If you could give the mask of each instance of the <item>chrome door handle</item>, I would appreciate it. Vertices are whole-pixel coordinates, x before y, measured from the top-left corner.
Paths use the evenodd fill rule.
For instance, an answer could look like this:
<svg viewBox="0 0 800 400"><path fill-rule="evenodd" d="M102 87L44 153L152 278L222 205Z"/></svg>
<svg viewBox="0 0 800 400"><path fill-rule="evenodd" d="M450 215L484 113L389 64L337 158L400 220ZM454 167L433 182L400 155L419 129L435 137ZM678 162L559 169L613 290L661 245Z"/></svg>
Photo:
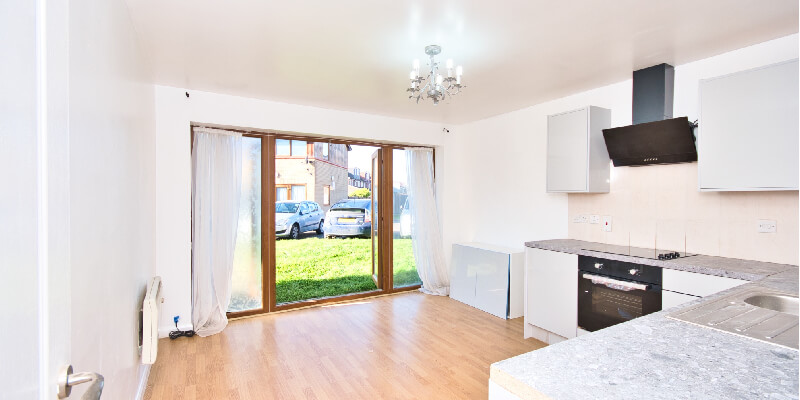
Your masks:
<svg viewBox="0 0 800 400"><path fill-rule="evenodd" d="M70 396L71 392L73 386L89 382L92 382L80 400L99 400L101 396L104 384L104 377L99 374L91 372L84 372L74 373L71 364L61 368L58 379L58 398L62 399Z"/></svg>

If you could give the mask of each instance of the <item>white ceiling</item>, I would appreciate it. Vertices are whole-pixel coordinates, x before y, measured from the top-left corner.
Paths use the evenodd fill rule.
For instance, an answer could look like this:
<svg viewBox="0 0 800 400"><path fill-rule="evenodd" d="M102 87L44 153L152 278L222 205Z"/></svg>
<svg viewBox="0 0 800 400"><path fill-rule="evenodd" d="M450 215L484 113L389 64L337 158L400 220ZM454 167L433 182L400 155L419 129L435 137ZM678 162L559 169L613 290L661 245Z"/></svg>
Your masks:
<svg viewBox="0 0 800 400"><path fill-rule="evenodd" d="M412 1L364 0L313 1L203 0L126 0L141 44L152 64L155 83L165 85L329 108L449 123L463 123L511 111L576 92L629 79L633 70L664 62L677 65L798 32L798 0L571 0L567 1L521 0ZM412 104L405 92L412 59L425 60L424 46L437 43L443 47L441 59L452 58L464 67L465 91L447 104Z"/></svg>

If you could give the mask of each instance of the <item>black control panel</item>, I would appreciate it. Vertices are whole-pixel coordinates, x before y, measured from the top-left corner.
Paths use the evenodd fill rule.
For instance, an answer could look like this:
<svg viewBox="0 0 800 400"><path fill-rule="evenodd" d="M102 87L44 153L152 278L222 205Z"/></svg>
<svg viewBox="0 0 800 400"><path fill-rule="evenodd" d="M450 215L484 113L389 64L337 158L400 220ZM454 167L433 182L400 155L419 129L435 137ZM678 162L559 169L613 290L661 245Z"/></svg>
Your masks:
<svg viewBox="0 0 800 400"><path fill-rule="evenodd" d="M620 279L637 282L643 282L657 285L661 285L662 281L662 268L653 266L600 258L585 256L579 256L579 270L585 272Z"/></svg>

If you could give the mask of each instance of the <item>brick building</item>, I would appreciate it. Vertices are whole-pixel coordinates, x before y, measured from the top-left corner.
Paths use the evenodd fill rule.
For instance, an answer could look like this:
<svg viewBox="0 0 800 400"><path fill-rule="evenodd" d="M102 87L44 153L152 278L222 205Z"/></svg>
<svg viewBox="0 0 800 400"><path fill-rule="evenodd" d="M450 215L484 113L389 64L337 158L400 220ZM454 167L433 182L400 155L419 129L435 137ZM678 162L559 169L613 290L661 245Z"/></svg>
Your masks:
<svg viewBox="0 0 800 400"><path fill-rule="evenodd" d="M348 172L348 195L359 189L366 189L371 190L371 184L372 180L369 172L365 172L361 171L359 167L355 167Z"/></svg>
<svg viewBox="0 0 800 400"><path fill-rule="evenodd" d="M349 146L344 144L332 144L321 142L308 142L300 140L294 140L276 139L276 200L311 200L317 202L326 213L331 205L340 200L347 198L348 186L348 156Z"/></svg>

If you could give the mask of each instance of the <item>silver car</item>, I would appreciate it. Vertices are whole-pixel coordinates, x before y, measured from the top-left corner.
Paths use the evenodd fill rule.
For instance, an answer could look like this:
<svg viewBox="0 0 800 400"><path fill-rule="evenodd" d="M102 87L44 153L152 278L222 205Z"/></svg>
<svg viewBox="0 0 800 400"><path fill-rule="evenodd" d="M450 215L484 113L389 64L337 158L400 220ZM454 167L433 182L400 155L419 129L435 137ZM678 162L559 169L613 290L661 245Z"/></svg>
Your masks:
<svg viewBox="0 0 800 400"><path fill-rule="evenodd" d="M275 223L276 237L297 239L301 233L309 231L315 231L318 233L322 233L324 221L324 214L318 203L311 201L278 201L276 205Z"/></svg>
<svg viewBox="0 0 800 400"><path fill-rule="evenodd" d="M324 238L341 237L371 237L371 199L344 199L332 205L326 216L326 222L324 226Z"/></svg>

